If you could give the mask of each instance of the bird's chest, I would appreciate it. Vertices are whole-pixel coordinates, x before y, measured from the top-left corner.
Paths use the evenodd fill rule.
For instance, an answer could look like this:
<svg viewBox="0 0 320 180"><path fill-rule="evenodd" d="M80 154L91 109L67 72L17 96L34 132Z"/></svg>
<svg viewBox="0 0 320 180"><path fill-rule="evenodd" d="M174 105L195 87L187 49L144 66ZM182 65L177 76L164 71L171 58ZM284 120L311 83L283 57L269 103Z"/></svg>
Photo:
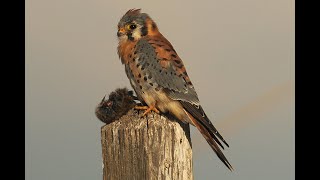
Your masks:
<svg viewBox="0 0 320 180"><path fill-rule="evenodd" d="M163 69L160 64L153 47L149 43L141 43L141 42L136 45L128 55L126 60L125 67L126 73L129 80L139 99L144 102L148 105L155 105L155 104L159 105L163 102L167 102L166 97L162 90L164 88L156 82L160 79L159 76ZM162 109L164 108L159 108Z"/></svg>

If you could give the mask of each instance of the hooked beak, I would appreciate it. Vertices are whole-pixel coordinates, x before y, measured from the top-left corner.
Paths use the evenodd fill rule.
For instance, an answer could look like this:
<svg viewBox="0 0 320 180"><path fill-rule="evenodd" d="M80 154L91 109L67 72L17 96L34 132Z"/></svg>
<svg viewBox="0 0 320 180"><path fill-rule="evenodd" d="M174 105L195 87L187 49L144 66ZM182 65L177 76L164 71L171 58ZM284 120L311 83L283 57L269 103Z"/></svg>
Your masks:
<svg viewBox="0 0 320 180"><path fill-rule="evenodd" d="M120 28L117 33L118 38L119 37L125 34L125 29L124 28Z"/></svg>

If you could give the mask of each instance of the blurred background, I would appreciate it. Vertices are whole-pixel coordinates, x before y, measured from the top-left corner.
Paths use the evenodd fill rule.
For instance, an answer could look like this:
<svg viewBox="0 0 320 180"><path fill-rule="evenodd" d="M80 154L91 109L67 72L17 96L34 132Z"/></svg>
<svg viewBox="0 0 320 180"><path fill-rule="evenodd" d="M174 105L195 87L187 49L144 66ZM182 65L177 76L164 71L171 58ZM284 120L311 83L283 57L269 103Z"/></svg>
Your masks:
<svg viewBox="0 0 320 180"><path fill-rule="evenodd" d="M100 129L103 124L94 116L94 109L104 95L108 94L116 88L125 86L131 88L117 54L117 42L116 33L118 21L127 10L133 8L140 8L155 20L161 32L173 45L186 66L189 75L196 89L203 107L210 119L231 146L223 152L236 170L232 173L223 165L198 131L192 126L193 160L194 178L200 180L214 179L239 180L290 180L294 179L294 113L295 109L294 90L294 9L295 5L293 0L210 0L195 1L179 0L173 1L165 0L159 1L125 0L119 1L97 0L93 1L81 0L27 0L26 5L26 138L26 180L102 180L102 164L100 136Z"/></svg>

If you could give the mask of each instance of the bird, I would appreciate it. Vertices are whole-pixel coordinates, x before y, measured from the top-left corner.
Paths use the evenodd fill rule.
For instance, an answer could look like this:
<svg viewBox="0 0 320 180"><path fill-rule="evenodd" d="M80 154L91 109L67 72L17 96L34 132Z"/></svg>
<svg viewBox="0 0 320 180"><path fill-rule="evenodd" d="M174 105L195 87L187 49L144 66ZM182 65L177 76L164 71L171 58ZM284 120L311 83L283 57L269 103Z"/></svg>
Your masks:
<svg viewBox="0 0 320 180"><path fill-rule="evenodd" d="M135 100L138 98L133 95L133 91L129 90L126 88L117 88L116 90L112 91L109 95L108 99L107 100L105 95L100 103L96 106L95 110L95 114L98 119L103 122L107 124L109 124L119 119L124 115L131 109L135 107L137 104Z"/></svg>
<svg viewBox="0 0 320 180"><path fill-rule="evenodd" d="M226 166L229 170L233 171L233 168L223 153L220 148L225 149L220 140L229 148L228 144L214 126L205 113L200 103L198 96L185 68L184 64L172 45L160 32L158 27L154 20L146 13L142 13L140 9L129 9L120 19L117 32L118 42L117 51L122 64L125 66L125 71L130 83L138 98L144 105L135 107L135 109L145 109L143 115L147 114L151 111L158 113L169 113L182 122L191 124L197 128L206 140L218 157Z"/></svg>

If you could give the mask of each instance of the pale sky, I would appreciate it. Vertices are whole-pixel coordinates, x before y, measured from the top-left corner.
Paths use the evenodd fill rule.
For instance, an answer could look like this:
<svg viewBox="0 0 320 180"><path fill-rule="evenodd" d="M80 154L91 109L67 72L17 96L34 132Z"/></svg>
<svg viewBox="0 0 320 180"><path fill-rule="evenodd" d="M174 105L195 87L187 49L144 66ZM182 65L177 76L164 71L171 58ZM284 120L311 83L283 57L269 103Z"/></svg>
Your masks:
<svg viewBox="0 0 320 180"><path fill-rule="evenodd" d="M293 0L213 0L202 1L182 0L171 1L167 0L157 1L127 0L117 1L97 0L93 1L81 0L27 0L26 5L26 162L26 180L89 180L102 179L102 164L100 136L100 129L103 124L94 116L94 108L104 95L119 87L131 88L123 67L117 55L117 42L116 33L118 21L127 10L133 8L140 8L155 20L162 34L170 41L181 58L195 87L201 103L208 116L230 145L224 153L236 171L231 173L217 157L196 128L191 127L191 137L193 146L194 178L201 180L213 179L226 180L294 180L294 113L295 109L294 90L294 9L295 5Z"/></svg>

